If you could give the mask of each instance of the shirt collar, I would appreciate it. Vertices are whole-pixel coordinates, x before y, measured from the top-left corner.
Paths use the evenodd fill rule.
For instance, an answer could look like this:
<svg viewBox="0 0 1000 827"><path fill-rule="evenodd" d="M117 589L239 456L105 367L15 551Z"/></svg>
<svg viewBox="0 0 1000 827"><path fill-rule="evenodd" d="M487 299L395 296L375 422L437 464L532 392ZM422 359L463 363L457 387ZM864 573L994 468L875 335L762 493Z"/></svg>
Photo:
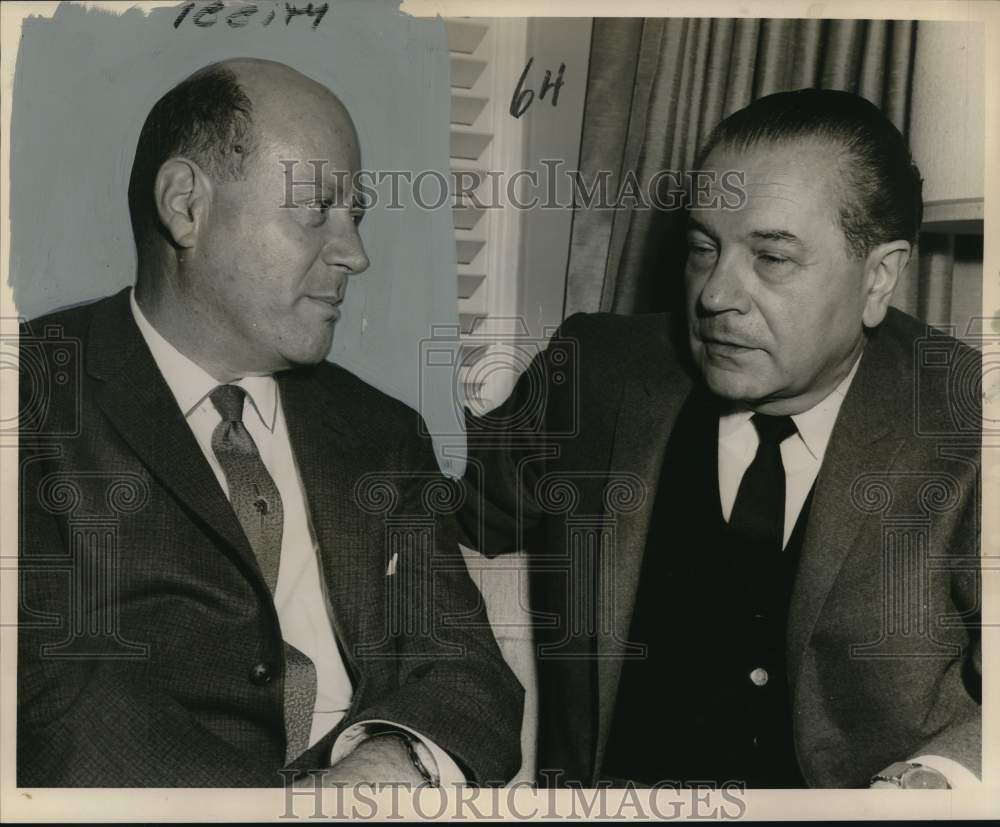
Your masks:
<svg viewBox="0 0 1000 827"><path fill-rule="evenodd" d="M861 357L859 355L848 374L828 396L812 408L807 411L791 416L805 445L815 459L821 460L824 455L841 407L859 366Z"/></svg>
<svg viewBox="0 0 1000 827"><path fill-rule="evenodd" d="M178 350L156 330L139 307L133 289L130 293L130 304L135 321L159 370L187 419L219 384L210 374ZM270 431L274 429L277 402L276 383L273 376L248 376L232 382L245 390L253 408L266 428Z"/></svg>
<svg viewBox="0 0 1000 827"><path fill-rule="evenodd" d="M801 413L792 415L792 419L804 444L814 458L820 461L823 457L841 406L860 364L860 355L847 375L829 395L810 409ZM745 426L749 425L753 412L749 408L741 407L720 416L719 435L721 441L734 436Z"/></svg>

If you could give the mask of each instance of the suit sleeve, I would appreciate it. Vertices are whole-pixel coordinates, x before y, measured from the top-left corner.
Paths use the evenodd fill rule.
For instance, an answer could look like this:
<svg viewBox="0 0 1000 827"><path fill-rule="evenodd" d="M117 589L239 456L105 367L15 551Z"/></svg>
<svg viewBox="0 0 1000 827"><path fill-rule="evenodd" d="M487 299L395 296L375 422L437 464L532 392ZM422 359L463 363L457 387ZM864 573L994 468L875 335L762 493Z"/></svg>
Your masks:
<svg viewBox="0 0 1000 827"><path fill-rule="evenodd" d="M25 502L21 530L17 728L17 784L23 787L52 787L277 786L283 782L278 774L256 763L199 724L188 711L146 679L144 658L114 659L105 652L75 652L72 658L51 649L66 638L71 611L82 611L87 623L96 624L107 607L84 605L70 606L70 581L66 573L67 548L55 518Z"/></svg>
<svg viewBox="0 0 1000 827"><path fill-rule="evenodd" d="M560 455L562 436L571 434L575 421L578 383L579 353L577 334L583 314L576 314L567 319L554 335L545 350L537 354L518 379L509 397L498 407L479 417L466 408L466 430L468 445L468 463L462 483L467 493L457 519L461 543L490 557L524 550L533 532L539 528L545 513L534 494L537 481L543 476L550 461Z"/></svg>
<svg viewBox="0 0 1000 827"><path fill-rule="evenodd" d="M429 438L407 438L402 468L419 469L410 481L400 482L402 507L394 519L398 532L391 551L396 560L394 573L388 580L389 619L395 628L386 636L398 669L397 690L352 717L353 721L389 720L430 740L453 758L471 783L486 785L506 783L520 769L520 732L523 708L523 689L504 660L492 632L481 595L469 575L457 544L454 510L463 493L459 484L440 475Z"/></svg>
<svg viewBox="0 0 1000 827"><path fill-rule="evenodd" d="M982 680L981 623L981 574L979 558L980 541L978 496L968 496L965 510L956 527L948 552L955 568L951 578L951 600L969 636L962 657L952 662L943 674L928 720L941 722L938 732L904 760L914 760L922 756L940 756L954 761L982 778ZM977 483L974 490L977 495L981 488Z"/></svg>

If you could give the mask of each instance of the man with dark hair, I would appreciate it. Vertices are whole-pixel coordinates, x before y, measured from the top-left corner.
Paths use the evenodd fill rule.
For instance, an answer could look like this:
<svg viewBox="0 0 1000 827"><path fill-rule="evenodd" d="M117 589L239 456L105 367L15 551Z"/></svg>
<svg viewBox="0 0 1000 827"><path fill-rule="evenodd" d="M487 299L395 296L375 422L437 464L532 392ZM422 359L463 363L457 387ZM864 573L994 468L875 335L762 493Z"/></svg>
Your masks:
<svg viewBox="0 0 1000 827"><path fill-rule="evenodd" d="M274 786L321 768L328 783L497 783L511 777L518 768L522 691L500 654L455 542L453 487L441 477L417 414L326 360L348 279L369 266L358 229L363 214L352 187L361 159L355 127L343 103L320 84L281 64L244 58L205 68L166 94L154 107L140 135L129 195L139 261L135 289L33 321L21 336L50 335L77 345L33 365L47 375L79 376L79 382L54 383L39 426L28 405L22 420L17 766L18 786ZM314 185L286 179L289 158L320 174ZM24 370L20 398L33 400L37 373Z"/></svg>
<svg viewBox="0 0 1000 827"><path fill-rule="evenodd" d="M759 145L781 146L799 139L823 142L844 156L838 167L844 186L839 208L840 224L853 257L860 260L877 244L894 239L903 239L915 244L922 220L921 177L902 135L874 104L848 92L805 89L794 93L770 95L735 113L717 125L695 159L695 169L701 169L712 152L721 146L743 151Z"/></svg>
<svg viewBox="0 0 1000 827"><path fill-rule="evenodd" d="M258 139L254 129L252 104L233 71L222 64L212 64L194 73L163 95L149 112L138 139L128 191L128 201L134 236L141 255L143 243L161 228L155 209L155 182L161 166L173 156L189 157L216 181L229 182L244 179L249 160L256 155Z"/></svg>
<svg viewBox="0 0 1000 827"><path fill-rule="evenodd" d="M716 178L738 171L746 198L736 205L723 196L690 210L686 272L686 317L573 315L526 372L505 404L482 419L470 418L469 498L461 516L468 543L491 555L527 546L533 571L532 593L540 683L538 767L541 783L628 781L645 784L714 781L760 787L956 787L977 782L981 737L978 613L979 354L888 306L894 287L906 270L920 226L920 180L901 135L872 104L846 92L804 90L765 97L729 117L714 131L699 159L699 169Z"/></svg>

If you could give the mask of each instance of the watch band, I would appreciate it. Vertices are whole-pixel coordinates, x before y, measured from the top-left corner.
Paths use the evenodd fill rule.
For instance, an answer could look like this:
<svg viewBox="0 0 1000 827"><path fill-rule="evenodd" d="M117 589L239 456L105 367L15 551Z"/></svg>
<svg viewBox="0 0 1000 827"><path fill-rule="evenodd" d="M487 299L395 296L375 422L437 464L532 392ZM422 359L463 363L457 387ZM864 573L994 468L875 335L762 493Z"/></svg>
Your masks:
<svg viewBox="0 0 1000 827"><path fill-rule="evenodd" d="M370 730L368 740L385 736L395 737L401 741L411 764L414 768L424 779L427 785L433 787L440 787L440 776L437 770L437 763L429 749L418 739L406 731L391 727Z"/></svg>
<svg viewBox="0 0 1000 827"><path fill-rule="evenodd" d="M417 739L404 733L404 739L410 761L419 774L423 776L430 787L440 787L440 777L436 770L437 763L425 745Z"/></svg>
<svg viewBox="0 0 1000 827"><path fill-rule="evenodd" d="M889 783L901 789L952 789L944 775L935 769L916 762L896 762L870 779L869 785L879 782Z"/></svg>

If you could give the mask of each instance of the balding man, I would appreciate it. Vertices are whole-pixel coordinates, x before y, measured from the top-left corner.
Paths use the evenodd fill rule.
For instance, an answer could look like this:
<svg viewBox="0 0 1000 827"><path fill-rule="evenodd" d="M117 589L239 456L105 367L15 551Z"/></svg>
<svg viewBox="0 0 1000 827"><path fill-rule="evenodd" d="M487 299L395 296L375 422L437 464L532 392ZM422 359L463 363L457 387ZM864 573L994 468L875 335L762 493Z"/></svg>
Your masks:
<svg viewBox="0 0 1000 827"><path fill-rule="evenodd" d="M54 354L42 370L79 376L79 383L54 384L43 429L21 441L21 579L17 753L19 786L268 786L294 779L294 770L326 769L329 782L503 782L518 768L522 691L500 654L453 539L447 499L454 491L440 476L417 414L326 360L348 279L369 267L358 229L363 211L350 184L361 163L356 131L346 108L328 89L284 65L263 61L236 60L203 68L169 92L152 108L139 138L128 195L139 262L135 287L91 304L36 319L25 332L73 343L68 361ZM22 372L22 401L33 397L32 372Z"/></svg>

